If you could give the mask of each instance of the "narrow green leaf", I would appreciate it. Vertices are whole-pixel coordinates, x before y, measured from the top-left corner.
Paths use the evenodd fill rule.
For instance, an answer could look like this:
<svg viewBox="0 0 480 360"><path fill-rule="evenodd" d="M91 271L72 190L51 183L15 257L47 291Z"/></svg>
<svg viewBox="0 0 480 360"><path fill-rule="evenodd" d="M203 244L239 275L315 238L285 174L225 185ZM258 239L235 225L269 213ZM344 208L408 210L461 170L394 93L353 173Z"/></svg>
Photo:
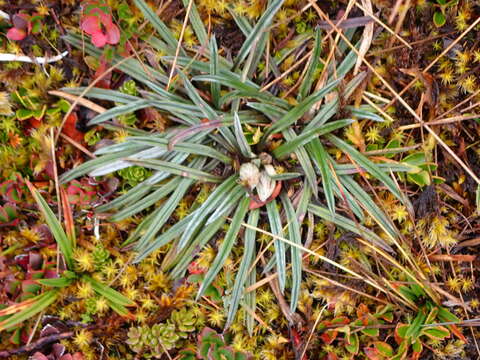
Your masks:
<svg viewBox="0 0 480 360"><path fill-rule="evenodd" d="M387 215L377 205L373 200L352 177L343 175L344 176L340 176L340 181L349 192L357 199L359 203L370 215L380 226L383 230L389 234L393 238L398 238L398 231L395 226Z"/></svg>
<svg viewBox="0 0 480 360"><path fill-rule="evenodd" d="M129 149L117 153L105 155L85 162L63 174L60 177L60 183L66 183L80 176L87 174L100 167L111 163L117 160L136 153L135 149Z"/></svg>
<svg viewBox="0 0 480 360"><path fill-rule="evenodd" d="M130 217L149 207L153 205L162 199L175 190L178 185L178 178L174 178L167 183L162 185L161 187L147 196L125 208L117 212L108 219L113 222L117 222Z"/></svg>
<svg viewBox="0 0 480 360"><path fill-rule="evenodd" d="M215 149L213 147L195 143L191 142L178 142L180 143L175 143L171 151L175 151L205 156L217 159L227 164L231 164L232 160L231 158ZM142 137L133 137L128 139L132 142L147 146L154 146L166 151L170 151L169 146L169 139L160 138Z"/></svg>
<svg viewBox="0 0 480 360"><path fill-rule="evenodd" d="M275 175L270 176L271 179L276 180L280 180L280 181L293 179L296 178L301 177L302 175L301 173L293 172L285 172L287 173L283 173Z"/></svg>
<svg viewBox="0 0 480 360"><path fill-rule="evenodd" d="M222 178L191 167L186 166L177 164L171 162L160 160L143 160L127 158L126 161L127 161L135 165L142 166L153 169L167 172L179 176L198 180L206 182L210 182L217 183L222 182Z"/></svg>
<svg viewBox="0 0 480 360"><path fill-rule="evenodd" d="M27 182L27 186L28 186L42 214L45 218L45 220L65 259L65 261L69 269L73 269L73 245L63 229L61 224L58 220L55 215L46 202L35 187L29 182Z"/></svg>
<svg viewBox="0 0 480 360"><path fill-rule="evenodd" d="M135 303L117 291L106 285L96 280L89 276L85 275L81 279L88 283L92 286L93 290L113 303L124 306L134 306Z"/></svg>
<svg viewBox="0 0 480 360"><path fill-rule="evenodd" d="M147 184L145 181L139 184L138 184L125 193L106 204L96 207L95 210L98 213L102 213L137 201L152 190L153 185Z"/></svg>
<svg viewBox="0 0 480 360"><path fill-rule="evenodd" d="M173 212L183 198L190 187L191 187L193 180L187 178L180 180L177 187L172 195L168 199L161 207L159 212L155 216L152 220L152 222L148 228L139 241L138 247L140 248L149 242L158 232L170 217Z"/></svg>
<svg viewBox="0 0 480 360"><path fill-rule="evenodd" d="M221 217L215 220L207 225L205 225L192 242L188 246L182 249L175 259L175 266L170 272L170 276L173 278L177 278L182 277L184 273L197 254L199 249L203 249L206 244L214 237L225 223L227 218ZM170 266L164 268L168 270Z"/></svg>
<svg viewBox="0 0 480 360"><path fill-rule="evenodd" d="M356 223L353 221L338 214L332 215L330 211L320 206L311 204L308 206L308 210L315 215L323 219L334 223L338 226L344 229L352 232L357 234L366 240L386 251L393 253L394 251L383 239L376 234L365 227Z"/></svg>
<svg viewBox="0 0 480 360"><path fill-rule="evenodd" d="M259 20L245 40L242 46L237 55L234 65L236 67L247 57L256 41L258 40L262 32L270 25L272 20L275 15L280 9L284 1L285 0L273 0L268 7L263 13Z"/></svg>
<svg viewBox="0 0 480 360"><path fill-rule="evenodd" d="M308 96L313 83L315 79L315 73L318 67L320 61L320 57L322 49L322 42L321 31L318 27L315 33L315 40L313 52L311 58L309 65L299 89L297 99L299 101L301 101Z"/></svg>
<svg viewBox="0 0 480 360"><path fill-rule="evenodd" d="M285 243L279 239L275 239L274 242L276 263L278 275L279 285L280 291L283 293L285 287L286 277L286 258ZM283 231L280 214L275 200L274 200L266 204L267 214L272 234L283 238Z"/></svg>
<svg viewBox="0 0 480 360"><path fill-rule="evenodd" d="M193 217L189 223L187 229L183 233L178 245L180 249L184 247L189 241L194 234L203 223L206 219L210 213L214 211L236 184L237 176L231 176L220 184L210 195L206 201L193 213Z"/></svg>
<svg viewBox="0 0 480 360"><path fill-rule="evenodd" d="M207 46L208 42L208 36L203 23L201 19L198 11L194 1L192 0L182 0L184 7L186 8L190 5L190 1L192 1L189 17L191 23L194 31L199 41L201 46Z"/></svg>
<svg viewBox="0 0 480 360"><path fill-rule="evenodd" d="M272 134L286 129L298 120L317 102L322 98L333 90L337 86L341 79L338 79L327 84L320 90L311 95L304 100L299 104L286 113L283 117L276 122L271 125L264 133L263 138L265 140Z"/></svg>
<svg viewBox="0 0 480 360"><path fill-rule="evenodd" d="M302 168L305 173L306 178L309 185L315 197L317 197L318 192L317 179L314 168L312 164L311 160L306 150L302 145L295 150L295 153ZM295 132L292 128L290 128L283 131L282 133L284 137L287 141L293 141L297 136Z"/></svg>
<svg viewBox="0 0 480 360"><path fill-rule="evenodd" d="M250 201L249 197L244 197L240 202L238 208L237 208L227 232L223 241L214 260L201 285L197 295L197 299L200 298L222 268L232 249L236 241L242 223L247 212Z"/></svg>
<svg viewBox="0 0 480 360"><path fill-rule="evenodd" d="M94 87L89 89L85 96L91 98L102 100L106 100L110 101L124 104L129 103L135 101L142 100L139 97L123 93L122 92L108 89ZM71 94L79 96L88 88L86 87L76 87L74 88L66 87L59 90Z"/></svg>
<svg viewBox="0 0 480 360"><path fill-rule="evenodd" d="M172 51L173 56L178 43L168 27L164 24L156 14L154 10L149 7L143 0L134 0L136 6L140 9L144 16L146 20L148 20L157 31L163 40L170 46ZM185 55L183 48L180 54Z"/></svg>
<svg viewBox="0 0 480 360"><path fill-rule="evenodd" d="M334 184L335 180L332 175L332 170L330 166L331 160L328 154L321 143L319 139L315 139L306 146L307 150L320 172L322 180L322 184L328 207L332 215L335 214L335 207Z"/></svg>
<svg viewBox="0 0 480 360"><path fill-rule="evenodd" d="M71 279L63 277L46 279L41 279L35 280L39 283L46 286L53 287L59 287L61 288L69 286L72 283L73 279Z"/></svg>
<svg viewBox="0 0 480 360"><path fill-rule="evenodd" d="M129 313L128 309L124 306L114 302L107 300L107 302L110 308L118 314L122 316L127 316Z"/></svg>
<svg viewBox="0 0 480 360"><path fill-rule="evenodd" d="M46 309L50 305L57 299L58 291L57 289L46 292L31 299L27 300L27 301L32 303L29 306L0 322L0 331L6 330L27 320ZM19 306L16 304L11 306L14 307Z"/></svg>
<svg viewBox="0 0 480 360"><path fill-rule="evenodd" d="M252 153L252 152L247 140L244 135L240 120L237 112L234 112L234 128L236 140L242 154L245 158L252 158L256 156Z"/></svg>
<svg viewBox="0 0 480 360"><path fill-rule="evenodd" d="M250 228L246 228L244 238L244 252L240 266L236 276L234 286L232 291L231 298L226 321L225 328L227 328L232 324L239 305L243 297L243 292L245 288L245 284L248 278L248 271L254 261L256 242L256 230ZM257 227L259 219L259 209L250 211L247 223L253 228Z"/></svg>
<svg viewBox="0 0 480 360"><path fill-rule="evenodd" d="M339 120L330 122L320 127L303 132L292 140L286 142L278 147L273 151L273 155L278 159L281 159L285 157L296 150L299 146L303 146L319 136L321 136L348 125L354 122L354 120L348 119Z"/></svg>
<svg viewBox="0 0 480 360"><path fill-rule="evenodd" d="M338 147L356 162L360 166L362 167L373 176L382 182L387 187L389 191L407 207L410 213L413 213L413 208L410 202L400 190L394 181L385 173L378 168L375 163L372 162L366 157L356 150L356 149L337 137L328 133L326 136L328 140Z"/></svg>
<svg viewBox="0 0 480 360"><path fill-rule="evenodd" d="M218 49L216 40L215 36L211 36L209 47L210 51L210 75L216 75L219 73L218 68ZM220 102L219 104L220 96L220 84L216 82L211 82L211 90L212 100L214 105L218 110L220 107Z"/></svg>
<svg viewBox="0 0 480 360"><path fill-rule="evenodd" d="M290 308L293 313L296 310L300 293L302 278L302 255L300 249L294 246L289 247L291 251L292 273L292 284L290 304ZM302 246L300 227L296 213L292 203L285 192L282 192L281 199L286 215L288 226L288 236L290 241L300 246Z"/></svg>

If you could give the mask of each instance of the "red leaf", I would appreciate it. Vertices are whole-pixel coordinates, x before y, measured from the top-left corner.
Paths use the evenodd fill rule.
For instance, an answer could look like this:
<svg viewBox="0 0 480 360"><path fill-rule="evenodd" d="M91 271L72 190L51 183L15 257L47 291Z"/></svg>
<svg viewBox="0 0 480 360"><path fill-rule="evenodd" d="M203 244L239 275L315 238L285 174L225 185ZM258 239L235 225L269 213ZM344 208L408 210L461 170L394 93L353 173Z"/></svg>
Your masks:
<svg viewBox="0 0 480 360"><path fill-rule="evenodd" d="M92 15L93 16L87 16L82 19L81 25L81 29L87 33L87 34L92 35L101 31L100 19L96 16Z"/></svg>
<svg viewBox="0 0 480 360"><path fill-rule="evenodd" d="M68 136L75 141L79 143L82 143L84 138L84 134L78 130L76 128L76 123L78 120L77 116L75 112L72 112L68 117L63 127L62 132L63 133Z"/></svg>
<svg viewBox="0 0 480 360"><path fill-rule="evenodd" d="M6 35L8 39L15 41L20 41L24 39L27 35L27 32L24 30L13 27L9 29Z"/></svg>
<svg viewBox="0 0 480 360"><path fill-rule="evenodd" d="M112 22L105 24L106 29L107 43L113 45L117 44L119 42L120 38L120 31L118 27L114 24Z"/></svg>
<svg viewBox="0 0 480 360"><path fill-rule="evenodd" d="M102 33L104 32L101 31L93 33L91 38L92 42L95 46L100 48L106 45L107 43L107 35L106 35Z"/></svg>

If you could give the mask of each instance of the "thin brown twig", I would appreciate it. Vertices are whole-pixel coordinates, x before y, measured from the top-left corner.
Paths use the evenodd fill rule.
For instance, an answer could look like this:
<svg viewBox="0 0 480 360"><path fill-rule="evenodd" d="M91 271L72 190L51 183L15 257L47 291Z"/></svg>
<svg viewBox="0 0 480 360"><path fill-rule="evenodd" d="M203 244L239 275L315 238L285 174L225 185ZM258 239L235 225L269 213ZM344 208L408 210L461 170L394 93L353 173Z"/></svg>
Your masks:
<svg viewBox="0 0 480 360"><path fill-rule="evenodd" d="M166 88L167 92L170 87L171 81L175 70L178 57L180 51L183 38L187 25L189 17L190 12L193 4L193 0L190 0L187 8L184 20L179 38L176 49L175 54L169 76Z"/></svg>

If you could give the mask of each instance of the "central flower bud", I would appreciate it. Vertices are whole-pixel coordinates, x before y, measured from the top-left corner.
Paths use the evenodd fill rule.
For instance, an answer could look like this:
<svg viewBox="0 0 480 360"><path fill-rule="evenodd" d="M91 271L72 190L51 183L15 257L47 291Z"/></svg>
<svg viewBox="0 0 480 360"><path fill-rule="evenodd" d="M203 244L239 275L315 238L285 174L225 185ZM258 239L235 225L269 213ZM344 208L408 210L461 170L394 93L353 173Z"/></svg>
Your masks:
<svg viewBox="0 0 480 360"><path fill-rule="evenodd" d="M258 197L261 202L265 202L272 194L275 188L276 182L272 177L277 174L274 168L271 164L266 164L259 159L255 159L250 162L242 164L239 172L240 182L252 192L256 190Z"/></svg>

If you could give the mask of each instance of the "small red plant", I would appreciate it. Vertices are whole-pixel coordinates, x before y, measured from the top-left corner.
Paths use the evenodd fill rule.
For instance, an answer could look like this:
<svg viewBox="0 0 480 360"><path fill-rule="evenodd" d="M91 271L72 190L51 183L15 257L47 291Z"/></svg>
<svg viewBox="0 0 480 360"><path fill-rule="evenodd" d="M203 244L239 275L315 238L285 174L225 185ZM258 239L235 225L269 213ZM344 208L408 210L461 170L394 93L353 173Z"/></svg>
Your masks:
<svg viewBox="0 0 480 360"><path fill-rule="evenodd" d="M83 12L81 22L81 29L91 36L92 43L97 47L102 47L107 44L114 45L118 43L120 39L120 30L113 22L109 7L103 1L97 0L86 0L83 5Z"/></svg>
<svg viewBox="0 0 480 360"><path fill-rule="evenodd" d="M6 35L9 40L18 41L25 39L28 35L32 34L36 34L40 32L42 28L42 22L43 16L36 14L31 15L21 12L12 15L12 23L13 27L8 30Z"/></svg>

